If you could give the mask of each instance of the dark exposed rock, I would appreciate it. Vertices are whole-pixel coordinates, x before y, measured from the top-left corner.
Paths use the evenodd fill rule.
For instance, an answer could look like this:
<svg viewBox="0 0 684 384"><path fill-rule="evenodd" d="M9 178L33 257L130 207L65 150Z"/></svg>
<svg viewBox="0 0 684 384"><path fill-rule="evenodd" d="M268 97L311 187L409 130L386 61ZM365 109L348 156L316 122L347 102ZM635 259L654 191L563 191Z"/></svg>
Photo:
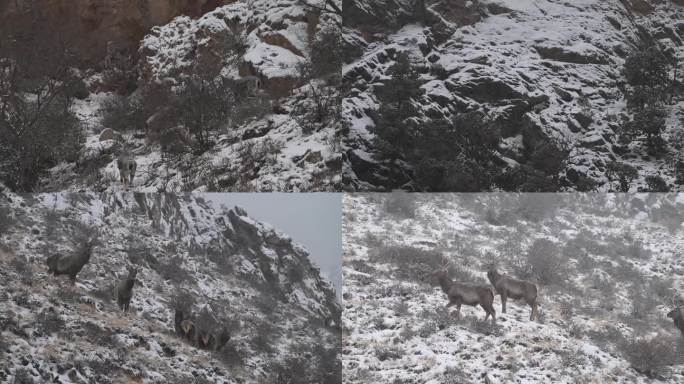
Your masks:
<svg viewBox="0 0 684 384"><path fill-rule="evenodd" d="M562 62L578 64L608 64L609 62L608 58L604 55L597 53L599 52L584 53L568 50L562 47L535 46L535 48L542 58Z"/></svg>

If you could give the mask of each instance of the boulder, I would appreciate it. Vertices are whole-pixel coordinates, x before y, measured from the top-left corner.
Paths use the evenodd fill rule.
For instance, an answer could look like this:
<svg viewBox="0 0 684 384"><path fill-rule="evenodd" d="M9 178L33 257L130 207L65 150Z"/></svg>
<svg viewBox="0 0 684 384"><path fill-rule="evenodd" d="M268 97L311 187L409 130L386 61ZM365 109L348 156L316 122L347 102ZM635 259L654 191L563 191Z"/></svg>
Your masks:
<svg viewBox="0 0 684 384"><path fill-rule="evenodd" d="M101 131L99 138L99 141L114 140L120 140L122 137L120 133L110 128L106 128Z"/></svg>

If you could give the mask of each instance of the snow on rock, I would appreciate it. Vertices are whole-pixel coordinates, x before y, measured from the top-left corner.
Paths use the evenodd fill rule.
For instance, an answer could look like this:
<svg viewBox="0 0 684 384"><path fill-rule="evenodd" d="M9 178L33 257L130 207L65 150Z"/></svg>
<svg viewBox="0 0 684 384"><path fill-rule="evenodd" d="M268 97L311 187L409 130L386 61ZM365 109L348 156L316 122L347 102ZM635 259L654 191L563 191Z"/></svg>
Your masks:
<svg viewBox="0 0 684 384"><path fill-rule="evenodd" d="M407 52L420 71L426 93L418 102L422 116L449 116L459 112L478 110L486 112L502 123L502 140L522 134L524 151L508 152L504 144L499 155L506 164L527 163L526 153L544 142L570 152L562 174L562 187L571 190L588 178L596 183L599 190L609 190L605 166L614 159L634 165L641 176L633 182L632 191L645 187L643 176L660 175L676 191L672 156L649 156L643 153L644 140L638 139L627 151L618 144L619 114L625 111L624 97L620 90L627 83L621 71L624 60L639 40L637 27L650 32L674 57L684 57L684 44L680 20L684 18L684 9L669 1L653 2L653 11L643 15L625 7L626 1L581 0L572 2L551 0L483 0L470 2L438 0L425 2L425 13L414 10L423 2L383 0L379 1L356 1L348 11L352 16L342 32L351 52L343 69L343 77L352 89L343 100L343 115L351 130L344 144L346 154L345 182L352 190L394 189L400 185L388 185L380 163L374 156L371 116L379 107L374 91L388 78L388 72L399 52ZM681 130L681 101L676 100L667 107L669 114L665 139ZM450 22L448 9L465 18ZM669 148L675 159L680 149Z"/></svg>
<svg viewBox="0 0 684 384"><path fill-rule="evenodd" d="M0 382L105 383L131 381L146 383L242 383L268 381L297 364L304 364L309 374L302 382L317 383L327 376L340 376L335 364L340 334L330 325L339 324L340 309L331 283L323 279L299 246L289 241L273 241L276 231L251 219L239 208L221 211L198 195L96 193L80 194L63 193L22 196L0 192L0 209L9 210L13 223L7 232L0 234L0 341ZM221 351L203 350L177 336L174 329L174 301L180 292L191 298L188 315L200 326L203 312L230 330L232 338ZM73 252L87 228L97 228L99 235L90 262L83 267L73 288L64 278L47 275L45 258L54 254L68 255ZM129 313L124 314L118 309L113 287L125 275L128 265L139 269Z"/></svg>

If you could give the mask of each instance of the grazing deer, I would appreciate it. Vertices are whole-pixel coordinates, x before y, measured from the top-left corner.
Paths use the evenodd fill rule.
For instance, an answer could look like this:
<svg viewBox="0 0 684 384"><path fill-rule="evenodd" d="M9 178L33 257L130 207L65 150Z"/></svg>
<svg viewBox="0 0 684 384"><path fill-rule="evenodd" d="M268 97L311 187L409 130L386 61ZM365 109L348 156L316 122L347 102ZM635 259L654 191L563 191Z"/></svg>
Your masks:
<svg viewBox="0 0 684 384"><path fill-rule="evenodd" d="M176 333L180 336L185 336L185 333L181 325L184 319L183 311L176 307L175 312L174 322L174 326Z"/></svg>
<svg viewBox="0 0 684 384"><path fill-rule="evenodd" d="M137 270L133 268L129 268L129 272L127 278L119 282L116 287L117 297L117 301L120 309L126 312L129 310L129 306L132 296L132 290L136 280Z"/></svg>
<svg viewBox="0 0 684 384"><path fill-rule="evenodd" d="M183 335L187 340L192 342L195 337L196 332L196 328L194 322L188 319L181 321L180 325Z"/></svg>
<svg viewBox="0 0 684 384"><path fill-rule="evenodd" d="M457 318L460 318L460 310L462 304L473 306L479 305L486 311L485 321L492 315L492 322L496 323L496 314L493 305L494 296L491 290L488 286L480 285L474 285L457 282L453 282L448 276L446 265L443 265L441 269L433 273L433 277L437 279L442 290L448 297L449 302L447 308L453 305L457 305Z"/></svg>
<svg viewBox="0 0 684 384"><path fill-rule="evenodd" d="M199 348L206 349L211 348L214 344L214 337L210 332L203 330L199 330L198 332L197 341L197 345Z"/></svg>
<svg viewBox="0 0 684 384"><path fill-rule="evenodd" d="M51 255L46 261L48 268L48 273L52 273L56 276L61 275L68 275L72 285L75 285L76 276L89 261L91 257L95 241L95 238L90 238L72 255L65 256L59 255Z"/></svg>
<svg viewBox="0 0 684 384"><path fill-rule="evenodd" d="M537 288L535 284L525 281L514 279L506 275L500 274L495 268L491 268L487 273L487 277L494 288L497 294L501 296L502 306L502 312L506 314L506 302L509 297L515 300L523 299L531 308L530 320L533 320L538 317Z"/></svg>
<svg viewBox="0 0 684 384"><path fill-rule="evenodd" d="M681 306L681 298L678 306L674 294L672 297L672 306L675 308L669 312L668 311L667 317L673 319L675 326L679 329L684 337L684 307Z"/></svg>
<svg viewBox="0 0 684 384"><path fill-rule="evenodd" d="M120 179L125 188L133 183L134 178L137 166L135 159L128 153L123 153L119 155L117 161L117 165L119 173Z"/></svg>
<svg viewBox="0 0 684 384"><path fill-rule="evenodd" d="M228 330L225 327L221 329L221 330L215 338L214 336L215 345L214 343L213 350L218 351L230 340L231 336Z"/></svg>

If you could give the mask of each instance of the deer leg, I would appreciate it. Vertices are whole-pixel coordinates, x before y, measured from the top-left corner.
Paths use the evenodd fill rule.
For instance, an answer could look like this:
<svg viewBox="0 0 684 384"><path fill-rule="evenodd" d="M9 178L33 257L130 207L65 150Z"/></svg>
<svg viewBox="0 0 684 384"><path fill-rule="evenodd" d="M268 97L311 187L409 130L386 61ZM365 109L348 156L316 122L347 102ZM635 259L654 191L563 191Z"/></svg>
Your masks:
<svg viewBox="0 0 684 384"><path fill-rule="evenodd" d="M502 313L506 313L506 305L507 297L505 293L503 293L501 294L502 306Z"/></svg>
<svg viewBox="0 0 684 384"><path fill-rule="evenodd" d="M531 315L530 320L534 320L536 317L538 320L538 305L536 302L532 304L532 311Z"/></svg>
<svg viewBox="0 0 684 384"><path fill-rule="evenodd" d="M460 319L460 313L461 307L461 303L459 303L461 302L457 303L457 319Z"/></svg>

